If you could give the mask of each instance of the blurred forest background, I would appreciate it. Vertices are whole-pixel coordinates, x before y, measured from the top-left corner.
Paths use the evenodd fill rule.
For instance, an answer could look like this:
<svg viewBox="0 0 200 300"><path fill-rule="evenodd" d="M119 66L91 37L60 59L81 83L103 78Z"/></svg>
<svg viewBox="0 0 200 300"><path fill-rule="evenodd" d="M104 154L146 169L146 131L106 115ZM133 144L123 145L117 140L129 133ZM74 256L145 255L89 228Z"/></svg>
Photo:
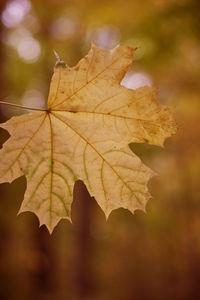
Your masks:
<svg viewBox="0 0 200 300"><path fill-rule="evenodd" d="M82 182L76 182L72 212L73 225L66 221L61 221L51 236L45 227L38 228L38 219L31 212L16 216L27 184L24 176L11 183L0 184L0 299L40 299L49 300L58 299L131 300L200 299L200 161L200 124L199 120L200 100L200 0L195 0L108 0L95 1L89 0L12 0L8 1L0 0L0 100L36 107L44 107L48 94L49 85L56 59L53 53L53 48L68 65L72 66L88 52L92 40L99 46L108 49L120 43L140 47L136 53L133 66L124 80L126 86L134 89L145 84L157 86L159 91L159 102L175 106L176 118L180 128L177 135L167 140L163 149L145 144L130 146L146 164L160 175L152 179L148 187L153 197L148 203L146 216L143 212L138 211L133 215L125 209L119 209L112 212L107 222L103 213L94 199L90 198ZM24 112L18 109L0 105L0 121L4 122L10 117ZM1 145L9 137L8 132L1 130Z"/></svg>

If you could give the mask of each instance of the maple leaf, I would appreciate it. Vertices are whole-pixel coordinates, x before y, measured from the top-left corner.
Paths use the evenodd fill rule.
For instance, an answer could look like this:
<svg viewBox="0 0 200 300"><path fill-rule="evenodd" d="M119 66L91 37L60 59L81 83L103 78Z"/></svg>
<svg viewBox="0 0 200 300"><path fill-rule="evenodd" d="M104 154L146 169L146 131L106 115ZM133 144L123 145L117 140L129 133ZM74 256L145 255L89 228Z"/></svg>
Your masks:
<svg viewBox="0 0 200 300"><path fill-rule="evenodd" d="M176 132L176 125L169 107L161 105L157 102L157 93L155 88L146 86L133 90L127 89L119 84L132 63L133 54L136 48L125 46L118 46L111 50L103 50L92 44L91 50L76 66L71 68L58 61L51 82L47 110L34 112L25 115L14 117L0 126L9 131L11 136L4 145L0 153L0 182L11 182L20 175L25 175L27 180L27 189L19 212L30 211L34 213L39 217L40 225L45 224L51 232L61 218L70 219L71 205L73 198L73 189L75 181L80 179L85 183L89 192L96 200L104 212L108 216L112 210L121 207L126 208L133 212L137 209L145 210L145 206L150 196L147 186L148 181L154 174L129 148L128 144L132 142L153 144L162 146L165 139Z"/></svg>

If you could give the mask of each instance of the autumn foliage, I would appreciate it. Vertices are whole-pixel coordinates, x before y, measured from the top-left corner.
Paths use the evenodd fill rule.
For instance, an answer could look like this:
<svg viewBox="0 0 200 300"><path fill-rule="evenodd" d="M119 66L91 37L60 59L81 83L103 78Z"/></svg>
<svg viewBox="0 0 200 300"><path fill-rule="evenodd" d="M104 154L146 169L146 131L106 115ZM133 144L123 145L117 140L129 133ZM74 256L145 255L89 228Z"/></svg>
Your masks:
<svg viewBox="0 0 200 300"><path fill-rule="evenodd" d="M154 174L129 148L129 143L148 143L154 145L163 146L165 139L176 132L177 127L170 108L159 104L155 88L146 86L133 90L128 89L120 85L125 74L131 65L133 54L136 48L125 46L118 46L111 50L102 50L93 44L88 54L75 67L69 68L58 60L51 83L47 109L13 118L0 126L9 131L11 137L4 145L0 155L1 161L0 170L1 182L10 182L21 175L25 175L27 180L27 187L20 211L33 211L39 218L41 225L45 224L51 232L61 218L71 219L71 206L73 199L73 189L75 181L82 180L86 185L90 195L94 197L107 216L114 209L121 207L126 208L133 212L137 209L145 210L146 204L150 196L147 186L149 180Z"/></svg>

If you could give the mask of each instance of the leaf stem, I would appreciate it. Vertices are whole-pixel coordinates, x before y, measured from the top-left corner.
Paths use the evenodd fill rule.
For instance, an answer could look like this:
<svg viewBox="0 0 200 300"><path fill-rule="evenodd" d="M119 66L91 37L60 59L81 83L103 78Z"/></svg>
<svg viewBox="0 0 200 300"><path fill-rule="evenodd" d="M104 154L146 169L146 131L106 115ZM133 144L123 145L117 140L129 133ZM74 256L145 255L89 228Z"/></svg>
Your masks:
<svg viewBox="0 0 200 300"><path fill-rule="evenodd" d="M29 110L42 111L49 111L46 109L39 108L29 107L25 106L12 103L1 101L0 102L0 106L1 104L5 105L17 107L23 109Z"/></svg>

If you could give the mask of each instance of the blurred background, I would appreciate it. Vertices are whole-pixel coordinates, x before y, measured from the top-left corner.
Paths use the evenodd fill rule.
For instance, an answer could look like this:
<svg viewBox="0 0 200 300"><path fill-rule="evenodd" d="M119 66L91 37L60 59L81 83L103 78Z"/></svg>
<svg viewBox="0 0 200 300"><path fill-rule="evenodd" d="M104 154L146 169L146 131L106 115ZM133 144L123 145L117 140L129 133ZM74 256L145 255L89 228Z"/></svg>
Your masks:
<svg viewBox="0 0 200 300"><path fill-rule="evenodd" d="M44 107L47 99L50 81L55 63L54 48L70 67L75 64L89 51L91 39L100 47L110 49L119 43L139 47L136 53L133 66L122 83L132 89L145 85L158 86L160 103L174 106L177 121L180 127L177 135L167 140L163 149L145 144L131 144L131 149L142 158L143 162L160 174L149 182L149 188L153 198L148 202L146 215L138 210L133 216L128 210L119 209L112 212L107 222L103 213L94 199L89 196L83 183L79 182L75 184L72 212L73 225L66 221L61 221L51 236L43 225L40 229L37 217L31 213L26 213L16 216L22 200L26 186L25 176L20 178L11 183L0 184L0 299L40 299L44 300L63 299L131 300L200 299L200 179L200 124L199 120L200 102L200 0L195 0L111 0L107 1L77 0L12 0L8 1L0 0L0 100L35 107ZM0 121L4 122L11 117L25 112L16 108L0 105ZM1 129L0 134L1 145L9 137L8 133Z"/></svg>

